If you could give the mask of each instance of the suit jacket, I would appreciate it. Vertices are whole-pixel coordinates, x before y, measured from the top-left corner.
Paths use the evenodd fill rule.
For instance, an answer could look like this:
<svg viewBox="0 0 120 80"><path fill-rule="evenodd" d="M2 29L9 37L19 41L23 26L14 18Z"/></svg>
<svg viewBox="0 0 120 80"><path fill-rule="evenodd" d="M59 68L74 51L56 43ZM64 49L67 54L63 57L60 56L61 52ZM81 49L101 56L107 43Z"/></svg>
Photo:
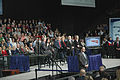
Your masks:
<svg viewBox="0 0 120 80"><path fill-rule="evenodd" d="M54 42L56 43L54 44L56 49L61 49L62 48L62 44L60 48L59 41L58 40ZM61 44L61 41L60 42Z"/></svg>
<svg viewBox="0 0 120 80"><path fill-rule="evenodd" d="M117 47L117 42L115 40L114 47L115 48L120 48L120 42L119 40L119 45Z"/></svg>
<svg viewBox="0 0 120 80"><path fill-rule="evenodd" d="M19 47L19 51L16 47L15 54L16 55L20 55L21 54L20 49Z"/></svg>
<svg viewBox="0 0 120 80"><path fill-rule="evenodd" d="M11 55L14 55L15 53L15 51L13 50L11 50ZM10 54L9 50L8 49L7 52L9 56Z"/></svg>
<svg viewBox="0 0 120 80"><path fill-rule="evenodd" d="M44 51L47 51L47 48L46 43L42 42L41 43L41 47L40 45L41 49L41 53L44 54Z"/></svg>
<svg viewBox="0 0 120 80"><path fill-rule="evenodd" d="M85 80L85 76L81 76L76 79L77 80Z"/></svg>
<svg viewBox="0 0 120 80"><path fill-rule="evenodd" d="M61 41L61 45L63 50L66 50L67 46L66 42L64 41L65 42ZM64 45L64 43L65 43L65 44Z"/></svg>
<svg viewBox="0 0 120 80"><path fill-rule="evenodd" d="M79 45L80 45L80 41L76 42L78 41L74 40L74 45L76 49L78 44Z"/></svg>
<svg viewBox="0 0 120 80"><path fill-rule="evenodd" d="M67 44L67 48L68 46L71 50L73 48L71 47L75 45L74 44L72 40L71 39L71 43L68 39Z"/></svg>
<svg viewBox="0 0 120 80"><path fill-rule="evenodd" d="M103 48L106 49L107 49L109 45L108 46L108 41L107 41L103 44Z"/></svg>
<svg viewBox="0 0 120 80"><path fill-rule="evenodd" d="M86 54L85 53L86 57L86 59L84 56L82 52L78 54L79 66L80 70L81 68L85 68L85 65L89 64L88 63L88 59Z"/></svg>
<svg viewBox="0 0 120 80"><path fill-rule="evenodd" d="M80 41L77 42L75 39L74 44L75 54L77 54L80 49L80 47L82 47L80 44ZM78 44L79 46L79 47L77 46Z"/></svg>
<svg viewBox="0 0 120 80"><path fill-rule="evenodd" d="M51 54L51 51L50 51L48 46L45 44L47 43L41 42L41 53L44 54Z"/></svg>

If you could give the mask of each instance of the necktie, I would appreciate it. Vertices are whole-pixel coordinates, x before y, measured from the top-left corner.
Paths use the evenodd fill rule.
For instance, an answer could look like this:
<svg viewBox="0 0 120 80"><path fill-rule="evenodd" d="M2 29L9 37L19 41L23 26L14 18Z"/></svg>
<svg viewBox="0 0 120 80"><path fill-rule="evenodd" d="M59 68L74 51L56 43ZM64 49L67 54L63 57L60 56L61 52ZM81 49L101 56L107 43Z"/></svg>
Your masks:
<svg viewBox="0 0 120 80"><path fill-rule="evenodd" d="M63 42L66 48L66 45L64 41Z"/></svg>
<svg viewBox="0 0 120 80"><path fill-rule="evenodd" d="M59 45L61 49L61 44L59 40Z"/></svg>

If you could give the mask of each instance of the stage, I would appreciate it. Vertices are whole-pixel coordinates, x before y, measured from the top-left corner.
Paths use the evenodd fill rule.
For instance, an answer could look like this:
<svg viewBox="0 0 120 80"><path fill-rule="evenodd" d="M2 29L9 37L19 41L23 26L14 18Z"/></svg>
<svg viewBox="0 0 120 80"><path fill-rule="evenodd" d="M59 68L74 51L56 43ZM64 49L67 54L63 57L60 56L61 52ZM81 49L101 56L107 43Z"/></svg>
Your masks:
<svg viewBox="0 0 120 80"><path fill-rule="evenodd" d="M23 73L10 76L0 78L0 80L30 80L35 79L35 69L39 68L38 67L37 65L35 66L31 66L30 68L30 72ZM105 65L108 70L108 68L112 68L115 67L120 66L120 59L102 59L103 64ZM37 71L38 76L37 74L38 78L40 77L49 76L47 75L52 75L52 72L50 71ZM64 65L60 65L60 62L59 64L63 70L68 70L68 66L66 62L64 63L66 64L62 63ZM41 69L52 69L52 67L48 68L50 67L46 65L44 68L44 66L43 64ZM56 71L55 72L54 70L54 75L56 75ZM56 67L54 67L54 69L55 71ZM63 72L66 73L68 72ZM59 68L58 70L60 70Z"/></svg>
<svg viewBox="0 0 120 80"><path fill-rule="evenodd" d="M108 70L109 67L110 68L118 66L120 66L120 59L112 59L108 58L110 59L102 59L103 66L104 64Z"/></svg>
<svg viewBox="0 0 120 80"><path fill-rule="evenodd" d="M38 65L34 66L31 66L30 68L30 72L23 73L10 76L8 76L0 78L0 80L28 80L35 79L35 69L39 68L38 67ZM40 77L49 76L47 75L52 75L52 72L50 71L37 71L37 76ZM68 70L67 63L64 63L64 65L60 65L60 63L59 64L61 67L62 69L67 70ZM44 68L44 66L43 64L41 69L52 69L52 67L48 68L50 67L46 65ZM56 67L56 66L54 66L54 70L57 68ZM56 75L56 71L54 71L54 74L55 75ZM60 70L59 67L58 70ZM63 63L62 62L62 64L63 64ZM59 73L59 72L58 71L58 73Z"/></svg>

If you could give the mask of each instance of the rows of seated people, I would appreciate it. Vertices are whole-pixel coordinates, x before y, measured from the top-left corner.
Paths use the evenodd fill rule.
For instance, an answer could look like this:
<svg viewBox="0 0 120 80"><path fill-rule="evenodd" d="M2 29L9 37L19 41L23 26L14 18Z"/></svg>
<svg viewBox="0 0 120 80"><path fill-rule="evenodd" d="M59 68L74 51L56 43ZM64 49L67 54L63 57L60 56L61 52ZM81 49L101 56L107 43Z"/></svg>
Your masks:
<svg viewBox="0 0 120 80"><path fill-rule="evenodd" d="M84 39L79 39L79 37L78 35L72 36L68 36L65 34L62 35L59 31L58 29L57 29L53 31L52 26L51 24L48 24L43 21L39 20L13 20L9 18L9 19L0 20L0 53L2 56L13 55L23 55L40 54L53 54L62 58L67 57L65 56L70 56L74 55L78 53L80 48L85 45ZM85 37L94 36L100 36L102 41L102 56L110 57L108 56L115 57L120 57L119 51L120 51L119 47L120 47L119 43L119 39L118 39L114 42L111 37L109 40L105 39L108 38L108 28L106 24L103 25L97 25L96 29L92 31L88 31L85 36ZM75 54L73 54L73 49L75 52ZM105 38L103 38L104 36Z"/></svg>
<svg viewBox="0 0 120 80"><path fill-rule="evenodd" d="M53 54L62 58L66 57L74 54L72 52L74 48L76 52L78 51L80 47L85 46L84 40L83 39L79 40L79 36L66 36L65 34L61 35L57 28L54 32L52 29L52 28L51 24L47 24L43 21L37 20L20 20L20 21L8 19L3 19L5 20L0 20L0 53L2 56L15 55L20 55L43 54Z"/></svg>

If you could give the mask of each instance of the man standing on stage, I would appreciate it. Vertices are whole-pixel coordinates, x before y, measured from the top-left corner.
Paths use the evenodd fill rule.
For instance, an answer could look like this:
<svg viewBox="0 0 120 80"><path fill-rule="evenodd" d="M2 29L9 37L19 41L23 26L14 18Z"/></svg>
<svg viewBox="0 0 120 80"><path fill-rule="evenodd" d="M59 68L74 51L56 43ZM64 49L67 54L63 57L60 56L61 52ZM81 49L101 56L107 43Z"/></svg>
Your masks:
<svg viewBox="0 0 120 80"><path fill-rule="evenodd" d="M81 50L82 51L78 54L79 66L80 69L84 69L88 68L88 59L86 54L85 53L85 47L82 47Z"/></svg>

